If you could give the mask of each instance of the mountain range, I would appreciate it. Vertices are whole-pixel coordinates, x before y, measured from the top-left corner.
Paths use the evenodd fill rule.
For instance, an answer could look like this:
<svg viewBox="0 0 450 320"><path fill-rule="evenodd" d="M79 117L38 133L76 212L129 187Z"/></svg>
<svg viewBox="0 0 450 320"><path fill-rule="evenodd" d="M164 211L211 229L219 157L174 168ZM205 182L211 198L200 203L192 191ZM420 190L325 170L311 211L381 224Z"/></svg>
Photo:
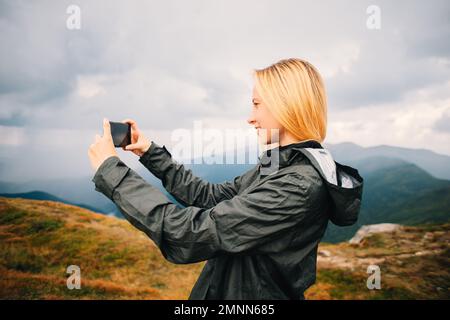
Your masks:
<svg viewBox="0 0 450 320"><path fill-rule="evenodd" d="M411 225L432 222L447 222L450 217L450 157L423 149L411 149L384 145L372 147L363 147L348 142L337 144L324 144L337 162L357 168L364 180L363 198L361 212L358 222L352 227L337 227L330 223L323 241L332 243L350 239L361 225L388 222ZM113 202L94 190L94 185L90 176L73 179L36 180L20 183L0 181L0 196L8 197L59 201L68 204L74 204L100 213L122 217L120 212ZM215 184L232 179L250 169L255 164L229 164L221 165L197 164L185 165L197 175ZM142 167L136 171L150 183L159 189L171 200L181 206L163 187L160 181Z"/></svg>

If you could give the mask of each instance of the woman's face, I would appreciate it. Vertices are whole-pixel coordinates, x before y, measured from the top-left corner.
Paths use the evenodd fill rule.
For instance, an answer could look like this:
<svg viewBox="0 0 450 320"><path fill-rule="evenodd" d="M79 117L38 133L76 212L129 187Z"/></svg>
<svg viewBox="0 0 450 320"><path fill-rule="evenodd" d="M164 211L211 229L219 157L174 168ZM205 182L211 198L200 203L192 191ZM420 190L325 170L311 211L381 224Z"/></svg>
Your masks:
<svg viewBox="0 0 450 320"><path fill-rule="evenodd" d="M252 107L252 111L249 119L247 120L249 124L255 127L258 131L258 137L262 144L269 144L279 142L281 137L283 133L282 130L283 128L280 123L276 120L257 92L256 87L253 88ZM273 142L271 135L273 135Z"/></svg>

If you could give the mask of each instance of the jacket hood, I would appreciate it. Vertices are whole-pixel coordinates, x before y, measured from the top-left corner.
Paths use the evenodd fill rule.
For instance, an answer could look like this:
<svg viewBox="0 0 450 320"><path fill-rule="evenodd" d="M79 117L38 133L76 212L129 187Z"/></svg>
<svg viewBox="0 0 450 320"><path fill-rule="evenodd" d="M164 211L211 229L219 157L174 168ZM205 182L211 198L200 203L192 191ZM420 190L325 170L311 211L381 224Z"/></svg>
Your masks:
<svg viewBox="0 0 450 320"><path fill-rule="evenodd" d="M360 175L357 169L342 164L335 161L330 152L319 143L315 141L307 141L274 148L268 151L279 150L279 157L280 165L283 166L284 162L288 164L294 157L299 152L305 156L320 175L325 183L332 203L330 207L329 218L335 225L342 226L347 226L352 225L357 221L361 207L363 184L363 179ZM267 151L263 156L268 157Z"/></svg>
<svg viewBox="0 0 450 320"><path fill-rule="evenodd" d="M299 151L303 153L310 161L316 170L320 173L326 184L328 192L332 200L332 205L329 213L329 217L332 222L339 226L347 226L352 225L357 221L361 205L363 184L363 179L359 174L357 169L339 163L334 160L329 150L322 148L300 148Z"/></svg>

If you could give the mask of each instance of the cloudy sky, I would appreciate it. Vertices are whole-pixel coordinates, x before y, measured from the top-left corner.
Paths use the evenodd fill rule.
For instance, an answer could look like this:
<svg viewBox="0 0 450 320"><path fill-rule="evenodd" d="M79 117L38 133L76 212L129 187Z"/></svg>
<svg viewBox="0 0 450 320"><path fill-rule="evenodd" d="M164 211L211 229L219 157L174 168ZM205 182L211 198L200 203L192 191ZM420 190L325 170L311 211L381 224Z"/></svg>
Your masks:
<svg viewBox="0 0 450 320"><path fill-rule="evenodd" d="M204 128L249 130L246 120L251 109L252 69L265 67L283 58L296 57L310 61L324 77L329 100L328 131L325 143L353 142L365 147L383 144L413 148L424 148L450 156L450 3L446 1L302 1L271 0L111 1L57 1L0 1L0 34L2 46L0 64L0 180L19 181L35 179L92 175L87 151L96 133L101 133L101 121L104 116L115 122L127 118L135 118L146 135L159 144L172 145L171 134L178 128L193 130L195 121L200 121ZM80 29L71 29L66 26L72 15L66 11L71 4L80 7ZM370 4L380 8L380 29L369 29L367 23L374 11L366 12ZM120 150L120 155L132 168L137 166L137 158Z"/></svg>

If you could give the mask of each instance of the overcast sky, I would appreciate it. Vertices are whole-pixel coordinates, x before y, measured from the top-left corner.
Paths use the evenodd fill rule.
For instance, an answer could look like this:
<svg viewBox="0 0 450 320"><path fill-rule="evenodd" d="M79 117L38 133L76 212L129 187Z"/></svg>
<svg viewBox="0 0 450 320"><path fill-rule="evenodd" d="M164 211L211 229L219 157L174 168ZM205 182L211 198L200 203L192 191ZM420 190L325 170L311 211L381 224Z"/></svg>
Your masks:
<svg viewBox="0 0 450 320"><path fill-rule="evenodd" d="M450 156L450 1L444 1L242 1L219 0L161 1L0 1L0 37L2 46L0 64L0 180L19 181L34 179L93 175L86 151L97 133L101 133L102 117L115 121L134 117L147 136L161 145L171 146L171 134L178 128L193 129L195 121L201 121L203 127L223 130L231 128L250 129L246 121L251 109L252 69L265 67L283 58L298 57L310 61L324 77L329 103L327 143L353 142L365 147L383 144L413 148L424 148ZM81 9L80 29L69 29L67 7L75 4ZM371 4L380 7L380 29L368 29L367 22L371 14L366 11ZM119 150L120 156L132 167L137 166L137 158Z"/></svg>

